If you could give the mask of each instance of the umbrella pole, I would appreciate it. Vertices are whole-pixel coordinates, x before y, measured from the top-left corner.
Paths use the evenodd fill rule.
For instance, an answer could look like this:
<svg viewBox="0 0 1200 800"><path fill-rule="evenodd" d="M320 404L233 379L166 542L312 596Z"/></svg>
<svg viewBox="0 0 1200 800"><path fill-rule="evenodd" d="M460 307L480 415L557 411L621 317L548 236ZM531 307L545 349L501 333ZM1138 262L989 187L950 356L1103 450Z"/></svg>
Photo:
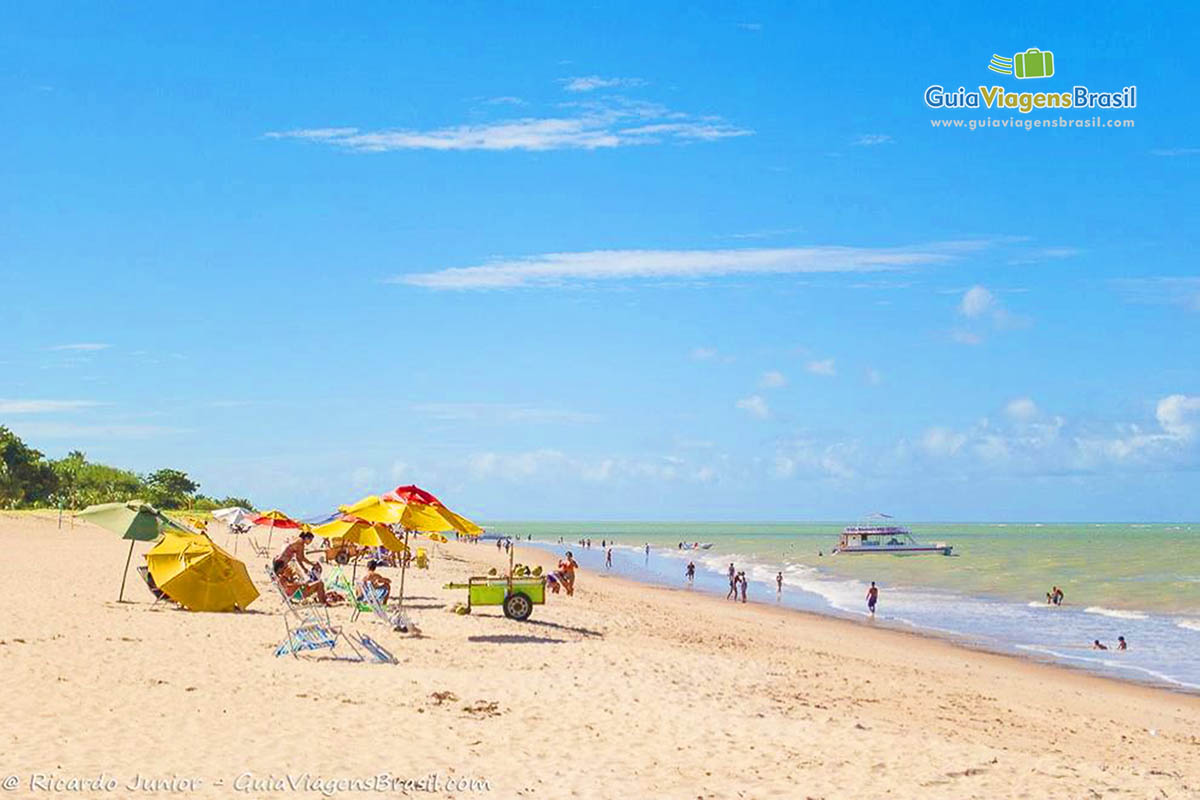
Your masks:
<svg viewBox="0 0 1200 800"><path fill-rule="evenodd" d="M404 542L405 548L402 560L402 568L398 601L398 608L403 609L405 579L409 553L408 542L409 544L409 532L406 528Z"/></svg>
<svg viewBox="0 0 1200 800"><path fill-rule="evenodd" d="M118 602L123 602L123 592L126 584L127 572L131 560L134 541L131 539L125 567L123 572L121 585Z"/></svg>

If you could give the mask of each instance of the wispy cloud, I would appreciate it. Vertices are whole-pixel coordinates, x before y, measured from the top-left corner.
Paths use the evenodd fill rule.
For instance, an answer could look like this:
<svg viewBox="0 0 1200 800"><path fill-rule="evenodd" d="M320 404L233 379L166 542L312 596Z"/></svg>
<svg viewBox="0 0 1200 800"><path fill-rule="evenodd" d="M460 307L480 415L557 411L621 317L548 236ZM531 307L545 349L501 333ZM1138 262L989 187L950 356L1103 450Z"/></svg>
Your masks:
<svg viewBox="0 0 1200 800"><path fill-rule="evenodd" d="M671 143L708 142L751 135L752 130L731 124L716 116L698 115L675 111L655 103L617 99L610 99L600 103L568 104L575 114L467 124L433 129L364 130L353 127L329 127L267 132L265 138L300 140L329 145L352 151L373 153L404 150L471 151L542 151L572 149L589 150Z"/></svg>
<svg viewBox="0 0 1200 800"><path fill-rule="evenodd" d="M1008 263L1014 265L1032 264L1052 260L1057 260L1071 258L1080 254L1081 250L1076 247L1048 247L1032 249L1013 257Z"/></svg>
<svg viewBox="0 0 1200 800"><path fill-rule="evenodd" d="M874 146L883 144L894 143L892 135L876 133L877 134L863 134L858 137L851 143L856 146Z"/></svg>
<svg viewBox="0 0 1200 800"><path fill-rule="evenodd" d="M164 426L137 424L87 424L36 422L21 425L20 435L33 438L81 440L92 439L141 439L187 432L187 429Z"/></svg>
<svg viewBox="0 0 1200 800"><path fill-rule="evenodd" d="M756 394L740 399L736 403L736 407L746 412L757 419L767 419L770 415L769 405L763 397Z"/></svg>
<svg viewBox="0 0 1200 800"><path fill-rule="evenodd" d="M646 85L646 81L640 78L606 77L592 75L590 76L581 76L559 79L564 89L569 92L589 92L599 89L622 88L634 88Z"/></svg>
<svg viewBox="0 0 1200 800"><path fill-rule="evenodd" d="M68 351L87 352L104 350L111 348L111 345L106 343L73 343L69 344L58 345L50 347L49 350L56 351Z"/></svg>
<svg viewBox="0 0 1200 800"><path fill-rule="evenodd" d="M809 361L804 367L809 373L827 377L831 377L836 375L836 365L834 358Z"/></svg>
<svg viewBox="0 0 1200 800"><path fill-rule="evenodd" d="M1200 155L1200 147L1175 147L1173 148L1163 148L1153 149L1149 152L1154 156L1165 157L1179 157Z"/></svg>
<svg viewBox="0 0 1200 800"><path fill-rule="evenodd" d="M786 386L788 382L786 376L780 371L772 370L763 373L759 384L761 388L780 388Z"/></svg>
<svg viewBox="0 0 1200 800"><path fill-rule="evenodd" d="M1200 312L1200 277L1180 276L1182 277L1155 277L1120 279L1111 282L1129 302L1160 305L1176 305L1190 311Z"/></svg>
<svg viewBox="0 0 1200 800"><path fill-rule="evenodd" d="M0 414L37 414L66 412L98 406L100 403L82 400L0 399Z"/></svg>
<svg viewBox="0 0 1200 800"><path fill-rule="evenodd" d="M737 23L737 27L743 30L757 32L761 31L764 27L762 23L754 22L741 22Z"/></svg>
<svg viewBox="0 0 1200 800"><path fill-rule="evenodd" d="M529 104L520 97L512 96L500 96L489 98L483 101L485 105L508 105L523 106Z"/></svg>
<svg viewBox="0 0 1200 800"><path fill-rule="evenodd" d="M857 273L901 269L918 265L943 263L954 259L959 253L988 246L986 242L942 242L913 248L815 247L698 250L612 250L554 253L511 259L499 259L475 266L446 268L441 271L394 276L389 282L443 290L498 289L525 287L554 287L589 282L653 278L664 279L696 279L717 277L803 273Z"/></svg>

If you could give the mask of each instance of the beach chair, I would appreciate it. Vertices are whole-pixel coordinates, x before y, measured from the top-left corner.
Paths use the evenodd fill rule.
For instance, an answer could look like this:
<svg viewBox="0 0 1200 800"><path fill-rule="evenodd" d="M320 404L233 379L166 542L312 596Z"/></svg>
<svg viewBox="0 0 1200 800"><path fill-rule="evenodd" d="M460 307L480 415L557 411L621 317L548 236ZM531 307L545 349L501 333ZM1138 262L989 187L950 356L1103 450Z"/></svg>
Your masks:
<svg viewBox="0 0 1200 800"><path fill-rule="evenodd" d="M365 657L353 638L345 634L340 626L333 625L326 606L322 604L305 606L285 590L272 570L268 567L267 571L272 585L277 589L284 604L284 623L287 636L276 648L275 653L277 657L289 654L298 658L300 653L327 650L330 658L341 660L364 661ZM351 653L343 656L335 652L339 642L345 642Z"/></svg>
<svg viewBox="0 0 1200 800"><path fill-rule="evenodd" d="M411 620L399 609L394 612L390 612L384 607L382 590L363 581L359 585L360 592L354 595L355 610L351 621L355 621L362 613L371 613L377 619L385 623L395 631L402 632L408 632L412 626Z"/></svg>
<svg viewBox="0 0 1200 800"><path fill-rule="evenodd" d="M252 536L246 536L252 550L256 557L265 558L269 558L270 554L269 550L266 546L261 544Z"/></svg>
<svg viewBox="0 0 1200 800"><path fill-rule="evenodd" d="M153 578L149 573L147 566L140 566L136 568L137 573L146 584L149 590L155 598L154 607L163 601L171 602L170 598L157 586Z"/></svg>

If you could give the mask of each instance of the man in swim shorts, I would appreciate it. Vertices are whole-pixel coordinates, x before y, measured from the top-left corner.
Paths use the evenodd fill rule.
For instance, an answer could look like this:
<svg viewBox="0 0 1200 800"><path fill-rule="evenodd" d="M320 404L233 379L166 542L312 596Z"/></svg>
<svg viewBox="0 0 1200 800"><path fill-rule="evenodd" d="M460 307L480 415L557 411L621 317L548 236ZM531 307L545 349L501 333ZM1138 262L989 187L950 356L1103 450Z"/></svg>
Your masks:
<svg viewBox="0 0 1200 800"><path fill-rule="evenodd" d="M876 606L878 598L878 588L873 580L867 592L866 597L867 604L871 617L875 615Z"/></svg>

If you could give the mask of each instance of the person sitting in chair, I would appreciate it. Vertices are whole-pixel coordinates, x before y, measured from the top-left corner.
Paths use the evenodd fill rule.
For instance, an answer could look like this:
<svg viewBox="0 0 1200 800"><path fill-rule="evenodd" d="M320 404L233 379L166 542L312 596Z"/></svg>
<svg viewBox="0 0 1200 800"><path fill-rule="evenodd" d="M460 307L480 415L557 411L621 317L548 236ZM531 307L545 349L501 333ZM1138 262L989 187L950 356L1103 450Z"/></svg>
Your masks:
<svg viewBox="0 0 1200 800"><path fill-rule="evenodd" d="M331 601L325 590L323 583L316 581L306 583L301 580L287 562L281 558L275 560L273 564L273 571L280 585L291 599L298 601L309 598L315 595L322 604L329 605Z"/></svg>
<svg viewBox="0 0 1200 800"><path fill-rule="evenodd" d="M382 604L386 604L390 596L391 580L378 572L377 570L380 564L377 560L369 560L367 566L367 572L362 581L364 589L368 587L374 590L374 592L379 598Z"/></svg>

